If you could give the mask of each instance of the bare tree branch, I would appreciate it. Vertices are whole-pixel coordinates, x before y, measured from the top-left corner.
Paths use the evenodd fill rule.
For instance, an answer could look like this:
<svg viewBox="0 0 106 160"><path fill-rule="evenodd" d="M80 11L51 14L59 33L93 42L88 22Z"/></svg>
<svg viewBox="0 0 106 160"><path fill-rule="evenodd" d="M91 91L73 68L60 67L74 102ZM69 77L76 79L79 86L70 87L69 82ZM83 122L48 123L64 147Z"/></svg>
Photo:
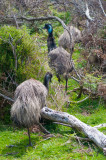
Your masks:
<svg viewBox="0 0 106 160"><path fill-rule="evenodd" d="M64 29L68 28L67 27L63 21L58 17L54 16L41 17L35 18L27 18L23 16L19 17L21 18L17 18L20 19L25 20L30 22L37 21L46 20L50 20L54 19L61 23Z"/></svg>
<svg viewBox="0 0 106 160"><path fill-rule="evenodd" d="M93 20L90 15L88 5L86 2L86 9L85 14L88 20L93 21Z"/></svg>
<svg viewBox="0 0 106 160"><path fill-rule="evenodd" d="M17 71L17 59L16 50L16 46L14 46L12 42L13 40L13 39L9 33L9 44L11 45L14 57L15 61L15 68Z"/></svg>
<svg viewBox="0 0 106 160"><path fill-rule="evenodd" d="M10 102L14 102L14 100L12 98L8 97L7 96L0 93L0 96L7 100L12 101Z"/></svg>
<svg viewBox="0 0 106 160"><path fill-rule="evenodd" d="M81 81L76 78L72 76L70 78L74 79L75 81L79 83Z"/></svg>
<svg viewBox="0 0 106 160"><path fill-rule="evenodd" d="M80 101L75 101L77 102L73 101L68 101L68 104L73 103L77 104L83 102L88 99L89 99L89 96L84 99Z"/></svg>
<svg viewBox="0 0 106 160"><path fill-rule="evenodd" d="M58 122L52 122L55 124L63 125L69 127L73 127L70 125Z"/></svg>
<svg viewBox="0 0 106 160"><path fill-rule="evenodd" d="M105 17L106 15L106 14L103 7L101 0L99 0L99 4L101 8L104 15Z"/></svg>
<svg viewBox="0 0 106 160"><path fill-rule="evenodd" d="M15 15L13 16L17 29L19 29L19 28L16 16Z"/></svg>
<svg viewBox="0 0 106 160"><path fill-rule="evenodd" d="M59 108L58 103L57 105L56 101L51 94L49 94L52 99L54 102L57 108Z"/></svg>

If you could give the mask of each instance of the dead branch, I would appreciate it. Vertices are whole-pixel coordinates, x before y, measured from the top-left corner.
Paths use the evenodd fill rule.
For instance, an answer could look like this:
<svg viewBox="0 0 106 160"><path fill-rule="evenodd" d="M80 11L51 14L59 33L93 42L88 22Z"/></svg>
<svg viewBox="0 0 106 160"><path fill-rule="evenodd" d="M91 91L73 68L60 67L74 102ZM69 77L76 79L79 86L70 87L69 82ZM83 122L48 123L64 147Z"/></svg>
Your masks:
<svg viewBox="0 0 106 160"><path fill-rule="evenodd" d="M88 125L82 122L78 119L72 115L68 114L68 113L56 111L46 107L44 107L41 111L41 113L42 117L53 121L62 123L71 125L74 128L81 132L82 132L91 140L99 147L102 149L106 148L106 136L101 132L95 128Z"/></svg>
<svg viewBox="0 0 106 160"><path fill-rule="evenodd" d="M71 60L72 66L75 72L75 73L79 79L80 81L81 79L81 78L76 69L74 63L73 59L71 57ZM70 37L72 36L70 35L69 33ZM72 51L71 54L72 56Z"/></svg>
<svg viewBox="0 0 106 160"><path fill-rule="evenodd" d="M49 94L55 104L57 108L59 108L58 103L57 105L56 101L51 94Z"/></svg>
<svg viewBox="0 0 106 160"><path fill-rule="evenodd" d="M55 124L63 125L69 127L73 127L70 125L58 122L52 122Z"/></svg>
<svg viewBox="0 0 106 160"><path fill-rule="evenodd" d="M0 86L0 93L7 96L7 97L12 98L13 96L13 92L10 92L6 90Z"/></svg>
<svg viewBox="0 0 106 160"><path fill-rule="evenodd" d="M0 96L9 101L14 102L14 100L12 98L8 97L7 96L0 93Z"/></svg>
<svg viewBox="0 0 106 160"><path fill-rule="evenodd" d="M84 99L80 101L68 101L68 104L73 103L77 104L85 101L85 100L89 99L89 96Z"/></svg>
<svg viewBox="0 0 106 160"><path fill-rule="evenodd" d="M89 93L91 93L91 91L87 88L83 87L83 91L85 91ZM76 92L74 91L80 90L80 87L76 87L78 88L73 88L75 89L71 90L71 92Z"/></svg>
<svg viewBox="0 0 106 160"><path fill-rule="evenodd" d="M104 124L100 124L96 126L93 126L98 129L101 128L106 127L106 123L102 123Z"/></svg>
<svg viewBox="0 0 106 160"><path fill-rule="evenodd" d="M84 138L76 136L73 137L77 140L84 141L89 141L87 142L92 141L88 138Z"/></svg>
<svg viewBox="0 0 106 160"><path fill-rule="evenodd" d="M89 21L93 21L93 20L90 15L88 5L86 2L86 9L85 14L87 18Z"/></svg>
<svg viewBox="0 0 106 160"><path fill-rule="evenodd" d="M14 14L13 18L15 22L17 29L19 29L19 27L16 16Z"/></svg>
<svg viewBox="0 0 106 160"><path fill-rule="evenodd" d="M42 21L46 20L50 20L54 19L61 23L64 29L68 28L67 27L63 21L58 17L54 16L41 17L33 18L29 18L22 16L19 18L17 19L20 19L25 20L31 22L35 21L39 21L44 20Z"/></svg>
<svg viewBox="0 0 106 160"><path fill-rule="evenodd" d="M98 93L93 93L93 91L87 88L83 87L83 89L80 85L80 87L78 87L70 91L71 92L73 92L80 91L79 96L81 92L84 94L86 94L90 96L88 97L97 98L98 97ZM78 98L78 97L77 96L77 98Z"/></svg>
<svg viewBox="0 0 106 160"><path fill-rule="evenodd" d="M85 141L90 142L92 141L88 138L84 138L76 136L73 136L73 138L74 138L78 141L81 146L82 146L81 142L79 141ZM72 142L70 138L68 141L63 144L64 145L66 145Z"/></svg>
<svg viewBox="0 0 106 160"><path fill-rule="evenodd" d="M75 81L79 83L81 81L76 78L72 76L70 78L74 79Z"/></svg>
<svg viewBox="0 0 106 160"><path fill-rule="evenodd" d="M104 15L105 17L106 15L106 14L103 7L101 0L99 0L99 4Z"/></svg>
<svg viewBox="0 0 106 160"><path fill-rule="evenodd" d="M78 97L77 95L77 99L81 97L83 90L83 86L81 84L80 89L80 91Z"/></svg>

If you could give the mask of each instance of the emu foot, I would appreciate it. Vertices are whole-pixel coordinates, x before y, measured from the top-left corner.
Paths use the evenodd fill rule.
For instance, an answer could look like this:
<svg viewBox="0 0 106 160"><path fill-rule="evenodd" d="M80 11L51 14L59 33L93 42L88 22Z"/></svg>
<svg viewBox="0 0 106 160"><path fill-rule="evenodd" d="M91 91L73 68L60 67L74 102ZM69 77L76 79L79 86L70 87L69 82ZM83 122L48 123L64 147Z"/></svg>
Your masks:
<svg viewBox="0 0 106 160"><path fill-rule="evenodd" d="M26 147L34 146L32 144L32 143L29 143Z"/></svg>

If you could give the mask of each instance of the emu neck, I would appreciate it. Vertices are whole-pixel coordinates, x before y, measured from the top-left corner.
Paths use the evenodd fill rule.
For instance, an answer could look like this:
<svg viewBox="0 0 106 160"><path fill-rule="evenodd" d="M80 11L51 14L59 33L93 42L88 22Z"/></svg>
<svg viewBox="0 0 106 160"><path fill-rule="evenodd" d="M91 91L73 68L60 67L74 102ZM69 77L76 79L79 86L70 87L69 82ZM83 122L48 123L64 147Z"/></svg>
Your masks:
<svg viewBox="0 0 106 160"><path fill-rule="evenodd" d="M48 53L54 49L56 48L56 46L53 35L53 32L52 32L48 34L47 44L48 48Z"/></svg>
<svg viewBox="0 0 106 160"><path fill-rule="evenodd" d="M49 33L48 31L48 37L53 37L53 32Z"/></svg>
<svg viewBox="0 0 106 160"><path fill-rule="evenodd" d="M47 75L44 79L44 84L47 89L48 91L49 89L49 79Z"/></svg>

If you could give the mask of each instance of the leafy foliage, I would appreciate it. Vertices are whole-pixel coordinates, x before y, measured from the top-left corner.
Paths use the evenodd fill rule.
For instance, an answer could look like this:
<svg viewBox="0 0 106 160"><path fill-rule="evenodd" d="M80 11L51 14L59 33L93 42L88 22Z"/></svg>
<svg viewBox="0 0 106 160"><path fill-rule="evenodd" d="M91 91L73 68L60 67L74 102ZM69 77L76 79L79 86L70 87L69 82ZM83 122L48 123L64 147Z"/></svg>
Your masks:
<svg viewBox="0 0 106 160"><path fill-rule="evenodd" d="M10 73L12 70L15 74L16 72L16 81L19 83L26 79L26 78L35 77L36 79L36 76L40 67L40 62L38 58L38 51L35 42L29 34L28 32L30 31L24 26L23 25L22 29L16 29L15 27L11 26L4 26L0 28L0 65L0 72L3 73ZM15 60L14 56L13 51L12 45L14 46L17 59L17 70L15 67ZM31 68L32 72L31 74L30 70ZM11 42L12 44L11 46Z"/></svg>

